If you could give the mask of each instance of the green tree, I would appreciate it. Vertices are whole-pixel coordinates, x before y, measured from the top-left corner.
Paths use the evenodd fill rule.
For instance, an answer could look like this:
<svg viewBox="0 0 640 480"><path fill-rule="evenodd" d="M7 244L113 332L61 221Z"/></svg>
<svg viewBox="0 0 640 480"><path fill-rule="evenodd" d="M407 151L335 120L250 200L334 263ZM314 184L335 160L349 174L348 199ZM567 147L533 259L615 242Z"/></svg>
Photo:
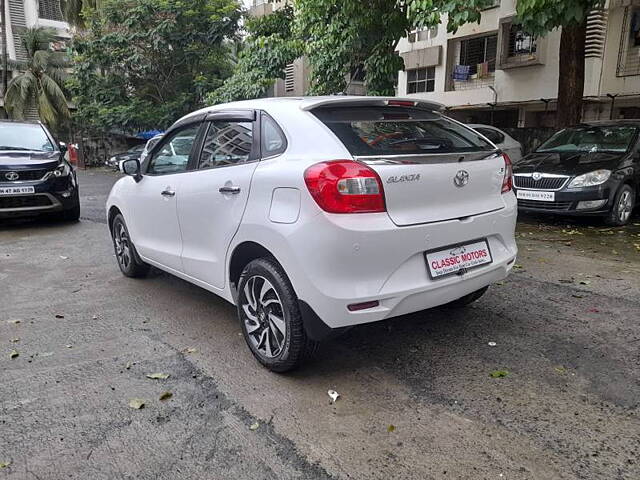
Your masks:
<svg viewBox="0 0 640 480"><path fill-rule="evenodd" d="M562 1L548 0L518 0L517 5L517 11L519 19L525 29L531 33L543 36L554 29L562 27L559 56L560 60L559 64L557 126L562 127L577 124L581 121L583 103L585 72L585 44L587 17L590 11L604 6L604 0L566 0Z"/></svg>
<svg viewBox="0 0 640 480"><path fill-rule="evenodd" d="M245 18L245 28L248 35L244 43L239 43L238 60L233 74L221 87L210 94L207 99L210 104L255 98L264 96L270 87L275 83L276 79L284 77L284 67L304 54L304 45L300 39L295 36L293 30L294 12L292 6L286 6L269 15L257 18Z"/></svg>
<svg viewBox="0 0 640 480"><path fill-rule="evenodd" d="M204 105L204 94L220 87L233 70L230 52L230 46L236 34L240 17L240 6L236 0L103 0L99 13L92 11L86 16L86 30L74 38L75 53L73 74L70 85L78 111L76 115L80 124L101 130L115 128L131 131L142 129L167 127L179 117Z"/></svg>
<svg viewBox="0 0 640 480"><path fill-rule="evenodd" d="M49 44L55 40L55 32L49 29L41 28L31 28L25 30L21 38L22 43L27 53L27 62L10 62L11 69L21 72L10 80L5 97L5 108L10 118L19 119L24 119L26 112L31 108L37 108L41 120L52 127L61 127L69 118L69 112L64 87L67 63L61 53L49 51Z"/></svg>
<svg viewBox="0 0 640 480"><path fill-rule="evenodd" d="M95 10L100 8L102 4L102 0L60 0L61 11L67 22L76 27L85 28L85 17Z"/></svg>

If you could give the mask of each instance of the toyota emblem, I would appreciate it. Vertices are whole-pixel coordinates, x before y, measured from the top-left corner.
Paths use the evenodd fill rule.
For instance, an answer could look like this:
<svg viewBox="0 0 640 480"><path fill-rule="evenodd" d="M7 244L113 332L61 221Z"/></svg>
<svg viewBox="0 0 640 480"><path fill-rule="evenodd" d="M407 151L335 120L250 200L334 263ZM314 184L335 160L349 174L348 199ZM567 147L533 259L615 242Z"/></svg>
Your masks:
<svg viewBox="0 0 640 480"><path fill-rule="evenodd" d="M5 174L5 178L10 181L15 181L19 179L19 174L16 172L9 172Z"/></svg>
<svg viewBox="0 0 640 480"><path fill-rule="evenodd" d="M534 172L532 175L532 177L534 181L538 181L542 178L542 174L538 172Z"/></svg>
<svg viewBox="0 0 640 480"><path fill-rule="evenodd" d="M454 178L454 183L457 187L461 188L467 185L469 181L469 174L468 172L464 170L459 170L461 171L458 171Z"/></svg>

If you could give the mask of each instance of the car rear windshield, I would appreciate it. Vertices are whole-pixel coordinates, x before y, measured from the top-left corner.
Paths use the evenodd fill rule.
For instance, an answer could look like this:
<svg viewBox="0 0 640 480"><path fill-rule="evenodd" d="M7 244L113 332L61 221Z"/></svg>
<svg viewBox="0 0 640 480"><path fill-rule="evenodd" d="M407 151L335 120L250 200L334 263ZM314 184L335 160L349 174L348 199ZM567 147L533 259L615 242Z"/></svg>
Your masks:
<svg viewBox="0 0 640 480"><path fill-rule="evenodd" d="M496 149L475 132L435 112L408 107L386 106L388 107L325 107L312 111L340 139L353 156L401 155L490 151Z"/></svg>
<svg viewBox="0 0 640 480"><path fill-rule="evenodd" d="M37 151L54 152L54 147L42 127L37 124L22 124L4 123L0 122L0 150L9 151Z"/></svg>
<svg viewBox="0 0 640 480"><path fill-rule="evenodd" d="M602 152L623 153L627 151L636 137L638 132L638 128L633 126L578 126L565 129L560 131L555 134L538 148L536 152Z"/></svg>

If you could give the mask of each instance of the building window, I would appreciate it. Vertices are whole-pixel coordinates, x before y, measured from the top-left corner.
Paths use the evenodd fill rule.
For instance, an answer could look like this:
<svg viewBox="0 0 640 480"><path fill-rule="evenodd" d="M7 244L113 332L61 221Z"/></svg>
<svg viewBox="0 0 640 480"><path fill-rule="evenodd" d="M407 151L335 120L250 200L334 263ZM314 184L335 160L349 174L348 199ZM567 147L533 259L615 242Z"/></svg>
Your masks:
<svg viewBox="0 0 640 480"><path fill-rule="evenodd" d="M497 34L487 36L471 38L460 42L460 52L458 66L468 66L468 75L486 76L495 71L496 66L497 46Z"/></svg>
<svg viewBox="0 0 640 480"><path fill-rule="evenodd" d="M414 93L433 92L435 89L435 67L427 67L425 68L420 68L407 71L407 93L410 94Z"/></svg>
<svg viewBox="0 0 640 480"><path fill-rule="evenodd" d="M39 18L57 21L64 21L60 6L60 0L39 0Z"/></svg>
<svg viewBox="0 0 640 480"><path fill-rule="evenodd" d="M511 24L509 27L507 43L508 41L507 56L509 58L524 56L529 57L535 55L537 48L537 40L535 36L526 32L521 25L515 24Z"/></svg>
<svg viewBox="0 0 640 480"><path fill-rule="evenodd" d="M620 77L625 76L640 75L640 8L626 7L623 21L616 75Z"/></svg>
<svg viewBox="0 0 640 480"><path fill-rule="evenodd" d="M408 38L409 43L414 43L418 41L423 41L432 40L436 38L439 30L438 25L430 28L424 29L420 29L412 31L409 35Z"/></svg>

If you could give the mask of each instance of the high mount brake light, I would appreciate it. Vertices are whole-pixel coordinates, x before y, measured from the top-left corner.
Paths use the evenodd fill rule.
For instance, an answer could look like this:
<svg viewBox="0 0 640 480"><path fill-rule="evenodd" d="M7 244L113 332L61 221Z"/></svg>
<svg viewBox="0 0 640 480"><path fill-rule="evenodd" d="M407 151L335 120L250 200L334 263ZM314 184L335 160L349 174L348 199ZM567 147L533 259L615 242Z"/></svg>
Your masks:
<svg viewBox="0 0 640 480"><path fill-rule="evenodd" d="M510 192L513 188L513 170L512 163L509 157L506 153L501 153L504 159L505 165L505 172L502 187L502 194Z"/></svg>
<svg viewBox="0 0 640 480"><path fill-rule="evenodd" d="M368 166L352 160L336 160L319 163L311 166L304 173L305 182L310 193L320 208L329 213L373 213L386 211L383 184L377 173Z"/></svg>

